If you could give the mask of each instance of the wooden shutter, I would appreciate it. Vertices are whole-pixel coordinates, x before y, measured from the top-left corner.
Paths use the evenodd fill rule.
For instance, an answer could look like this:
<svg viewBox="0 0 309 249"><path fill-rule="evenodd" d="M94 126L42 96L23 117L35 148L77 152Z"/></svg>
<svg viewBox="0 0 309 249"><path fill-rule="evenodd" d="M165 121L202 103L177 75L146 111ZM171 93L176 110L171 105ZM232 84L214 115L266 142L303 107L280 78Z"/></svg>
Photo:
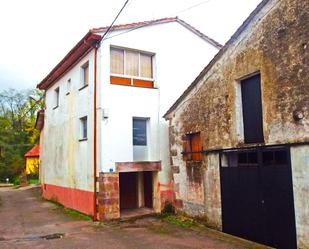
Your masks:
<svg viewBox="0 0 309 249"><path fill-rule="evenodd" d="M141 52L140 57L140 76L146 78L152 78L152 56L147 54L142 54Z"/></svg>
<svg viewBox="0 0 309 249"><path fill-rule="evenodd" d="M124 50L121 49L111 48L110 65L110 72L114 74L119 74L123 75L124 73Z"/></svg>
<svg viewBox="0 0 309 249"><path fill-rule="evenodd" d="M126 51L126 57L125 55L126 60L125 73L126 75L135 76L139 76L139 54L137 52L131 51Z"/></svg>
<svg viewBox="0 0 309 249"><path fill-rule="evenodd" d="M193 152L192 155L192 160L196 160L198 161L202 160L202 156L201 152L202 148L201 143L200 133L193 133L195 134L190 134L191 140L191 152Z"/></svg>

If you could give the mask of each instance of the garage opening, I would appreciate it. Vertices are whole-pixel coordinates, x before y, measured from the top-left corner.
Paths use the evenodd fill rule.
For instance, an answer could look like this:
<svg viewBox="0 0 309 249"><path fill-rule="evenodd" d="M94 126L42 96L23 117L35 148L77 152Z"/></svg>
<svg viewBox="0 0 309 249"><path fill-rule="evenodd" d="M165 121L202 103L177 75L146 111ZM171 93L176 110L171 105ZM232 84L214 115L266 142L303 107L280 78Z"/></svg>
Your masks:
<svg viewBox="0 0 309 249"><path fill-rule="evenodd" d="M128 218L132 217L145 215L149 214L154 213L153 204L153 171L143 171L141 172L123 172L119 173L119 178L120 200L120 214L121 218Z"/></svg>
<svg viewBox="0 0 309 249"><path fill-rule="evenodd" d="M223 231L227 233L268 245L276 248L285 249L296 249L296 231L291 168L289 147L279 146L277 147L268 147L248 149L241 149L230 151L224 151L220 156L221 160L220 162L222 210Z"/></svg>

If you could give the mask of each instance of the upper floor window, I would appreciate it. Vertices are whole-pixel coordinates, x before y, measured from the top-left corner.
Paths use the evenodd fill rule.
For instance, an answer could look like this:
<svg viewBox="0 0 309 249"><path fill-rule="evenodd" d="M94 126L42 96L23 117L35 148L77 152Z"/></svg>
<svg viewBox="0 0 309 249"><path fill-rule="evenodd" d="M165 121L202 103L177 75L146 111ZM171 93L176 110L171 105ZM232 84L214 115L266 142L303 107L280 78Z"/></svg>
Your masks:
<svg viewBox="0 0 309 249"><path fill-rule="evenodd" d="M198 133L193 133L185 135L183 141L183 159L186 161L198 161L202 160L202 145L201 141L200 132L196 132Z"/></svg>
<svg viewBox="0 0 309 249"><path fill-rule="evenodd" d="M245 143L264 143L263 128L262 105L261 95L260 78L260 73L251 77L245 79L240 81L241 87L242 109L243 119L244 135L244 139Z"/></svg>
<svg viewBox="0 0 309 249"><path fill-rule="evenodd" d="M110 61L111 83L114 84L128 85L144 87L153 87L153 70L152 59L153 55L148 53L132 50L116 48L111 48L110 53Z"/></svg>
<svg viewBox="0 0 309 249"><path fill-rule="evenodd" d="M81 87L85 87L86 86L89 84L89 62L87 61L86 63L82 65L81 70L82 68L81 75L81 82L82 80L81 85L82 83Z"/></svg>
<svg viewBox="0 0 309 249"><path fill-rule="evenodd" d="M83 116L85 117L80 118L80 140L86 140L87 138L87 116Z"/></svg>
<svg viewBox="0 0 309 249"><path fill-rule="evenodd" d="M60 90L58 86L54 91L54 109L58 107L59 105L59 98Z"/></svg>

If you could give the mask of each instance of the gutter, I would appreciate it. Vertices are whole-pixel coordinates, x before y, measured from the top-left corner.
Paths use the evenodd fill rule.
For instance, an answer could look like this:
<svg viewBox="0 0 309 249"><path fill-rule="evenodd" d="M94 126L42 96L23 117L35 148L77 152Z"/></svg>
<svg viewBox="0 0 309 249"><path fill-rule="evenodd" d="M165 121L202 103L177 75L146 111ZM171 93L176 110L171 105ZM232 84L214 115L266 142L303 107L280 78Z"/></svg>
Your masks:
<svg viewBox="0 0 309 249"><path fill-rule="evenodd" d="M93 221L97 221L97 128L97 113L96 109L97 103L97 48L98 50L97 45L95 45L94 50L94 111L94 123L93 132L94 130L93 136L94 142L93 140L94 146L94 155L93 153L94 159L94 166L93 164L94 170L93 181L94 187L93 206Z"/></svg>

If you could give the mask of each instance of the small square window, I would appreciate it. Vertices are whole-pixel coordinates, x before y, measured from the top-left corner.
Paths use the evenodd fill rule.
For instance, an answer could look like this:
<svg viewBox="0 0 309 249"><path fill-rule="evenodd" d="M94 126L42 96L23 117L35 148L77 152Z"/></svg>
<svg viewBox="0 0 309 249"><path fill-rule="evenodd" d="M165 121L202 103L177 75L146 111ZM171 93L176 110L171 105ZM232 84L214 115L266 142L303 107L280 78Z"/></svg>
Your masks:
<svg viewBox="0 0 309 249"><path fill-rule="evenodd" d="M81 139L79 140L83 140L87 139L87 116L83 116L85 117L80 118L80 129Z"/></svg>
<svg viewBox="0 0 309 249"><path fill-rule="evenodd" d="M82 82L80 83L82 83L82 87L87 86L89 83L89 62L87 61L82 67L82 79L81 77Z"/></svg>

